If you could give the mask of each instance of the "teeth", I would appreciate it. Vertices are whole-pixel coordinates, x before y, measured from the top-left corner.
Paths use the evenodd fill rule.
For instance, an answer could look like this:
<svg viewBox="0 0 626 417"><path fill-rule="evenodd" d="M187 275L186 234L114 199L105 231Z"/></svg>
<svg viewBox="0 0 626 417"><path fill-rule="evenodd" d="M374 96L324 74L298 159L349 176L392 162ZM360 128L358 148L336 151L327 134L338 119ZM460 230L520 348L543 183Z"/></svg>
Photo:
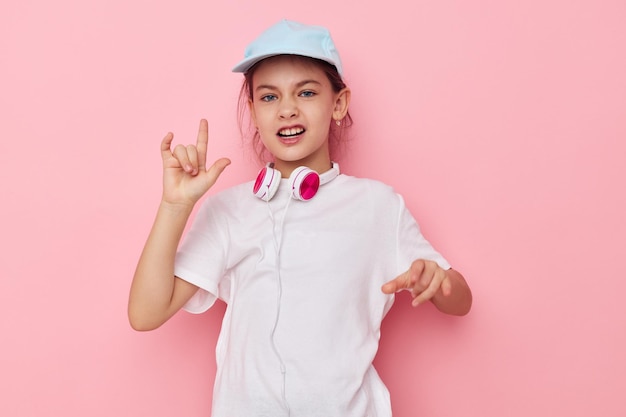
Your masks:
<svg viewBox="0 0 626 417"><path fill-rule="evenodd" d="M291 128L287 129L284 129L280 131L279 130L279 135L284 136L294 136L302 133L305 130L302 128Z"/></svg>

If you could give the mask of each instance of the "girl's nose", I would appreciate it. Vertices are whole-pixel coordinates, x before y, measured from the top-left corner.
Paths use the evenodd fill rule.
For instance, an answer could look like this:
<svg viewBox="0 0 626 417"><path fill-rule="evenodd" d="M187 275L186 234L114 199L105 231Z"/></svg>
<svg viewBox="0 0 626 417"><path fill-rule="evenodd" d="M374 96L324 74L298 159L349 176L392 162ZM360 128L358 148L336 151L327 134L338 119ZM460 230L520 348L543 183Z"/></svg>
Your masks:
<svg viewBox="0 0 626 417"><path fill-rule="evenodd" d="M282 119L289 119L297 116L298 112L297 107L293 100L288 99L284 99L281 103L279 110L279 117Z"/></svg>

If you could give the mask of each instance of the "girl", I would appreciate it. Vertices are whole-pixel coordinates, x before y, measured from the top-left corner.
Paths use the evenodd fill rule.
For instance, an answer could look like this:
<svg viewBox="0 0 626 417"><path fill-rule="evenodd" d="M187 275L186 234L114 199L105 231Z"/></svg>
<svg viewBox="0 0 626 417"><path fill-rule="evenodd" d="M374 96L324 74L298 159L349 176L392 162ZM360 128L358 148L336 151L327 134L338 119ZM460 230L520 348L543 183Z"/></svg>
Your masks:
<svg viewBox="0 0 626 417"><path fill-rule="evenodd" d="M130 294L129 317L132 327L140 331L158 328L182 307L193 313L205 312L219 297L227 306L217 347L217 369L213 406L213 417L290 416L391 416L390 396L372 365L378 346L381 321L393 303L395 291L410 290L415 306L430 300L441 312L463 316L471 307L471 292L462 276L424 239L400 196L383 183L341 174L338 165L330 160L330 141L349 121L350 90L343 84L341 62L327 29L283 20L260 35L246 50L245 57L233 70L245 74L242 90L257 137L273 160L254 182L239 185L205 199L180 248L178 244L195 203L211 188L230 161L222 157L207 168L208 122L201 121L196 145L171 147L173 136L170 132L160 144L164 170L162 203L135 272Z"/></svg>

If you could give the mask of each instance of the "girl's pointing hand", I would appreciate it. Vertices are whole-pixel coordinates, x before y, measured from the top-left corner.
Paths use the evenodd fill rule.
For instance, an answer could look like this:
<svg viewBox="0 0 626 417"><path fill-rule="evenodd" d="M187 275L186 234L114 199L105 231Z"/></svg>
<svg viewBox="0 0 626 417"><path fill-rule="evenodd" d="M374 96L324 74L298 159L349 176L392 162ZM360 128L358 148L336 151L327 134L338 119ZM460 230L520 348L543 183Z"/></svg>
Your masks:
<svg viewBox="0 0 626 417"><path fill-rule="evenodd" d="M392 294L401 290L405 289L410 291L413 298L412 305L416 306L426 301L431 299L441 290L444 296L450 295L452 288L452 284L444 269L441 268L436 262L420 259L413 262L408 270L399 276L383 285L382 291L387 294Z"/></svg>

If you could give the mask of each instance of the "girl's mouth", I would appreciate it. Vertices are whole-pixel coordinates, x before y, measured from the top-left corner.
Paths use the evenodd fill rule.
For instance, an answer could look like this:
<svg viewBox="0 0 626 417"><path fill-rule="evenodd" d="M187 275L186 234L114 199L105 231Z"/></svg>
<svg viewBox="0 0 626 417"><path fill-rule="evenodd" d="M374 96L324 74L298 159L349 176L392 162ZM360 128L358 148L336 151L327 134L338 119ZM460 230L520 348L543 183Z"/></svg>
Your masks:
<svg viewBox="0 0 626 417"><path fill-rule="evenodd" d="M278 132L278 136L282 138L287 139L293 138L300 135L305 132L305 129L301 127L294 127L290 128L287 128L283 129Z"/></svg>

